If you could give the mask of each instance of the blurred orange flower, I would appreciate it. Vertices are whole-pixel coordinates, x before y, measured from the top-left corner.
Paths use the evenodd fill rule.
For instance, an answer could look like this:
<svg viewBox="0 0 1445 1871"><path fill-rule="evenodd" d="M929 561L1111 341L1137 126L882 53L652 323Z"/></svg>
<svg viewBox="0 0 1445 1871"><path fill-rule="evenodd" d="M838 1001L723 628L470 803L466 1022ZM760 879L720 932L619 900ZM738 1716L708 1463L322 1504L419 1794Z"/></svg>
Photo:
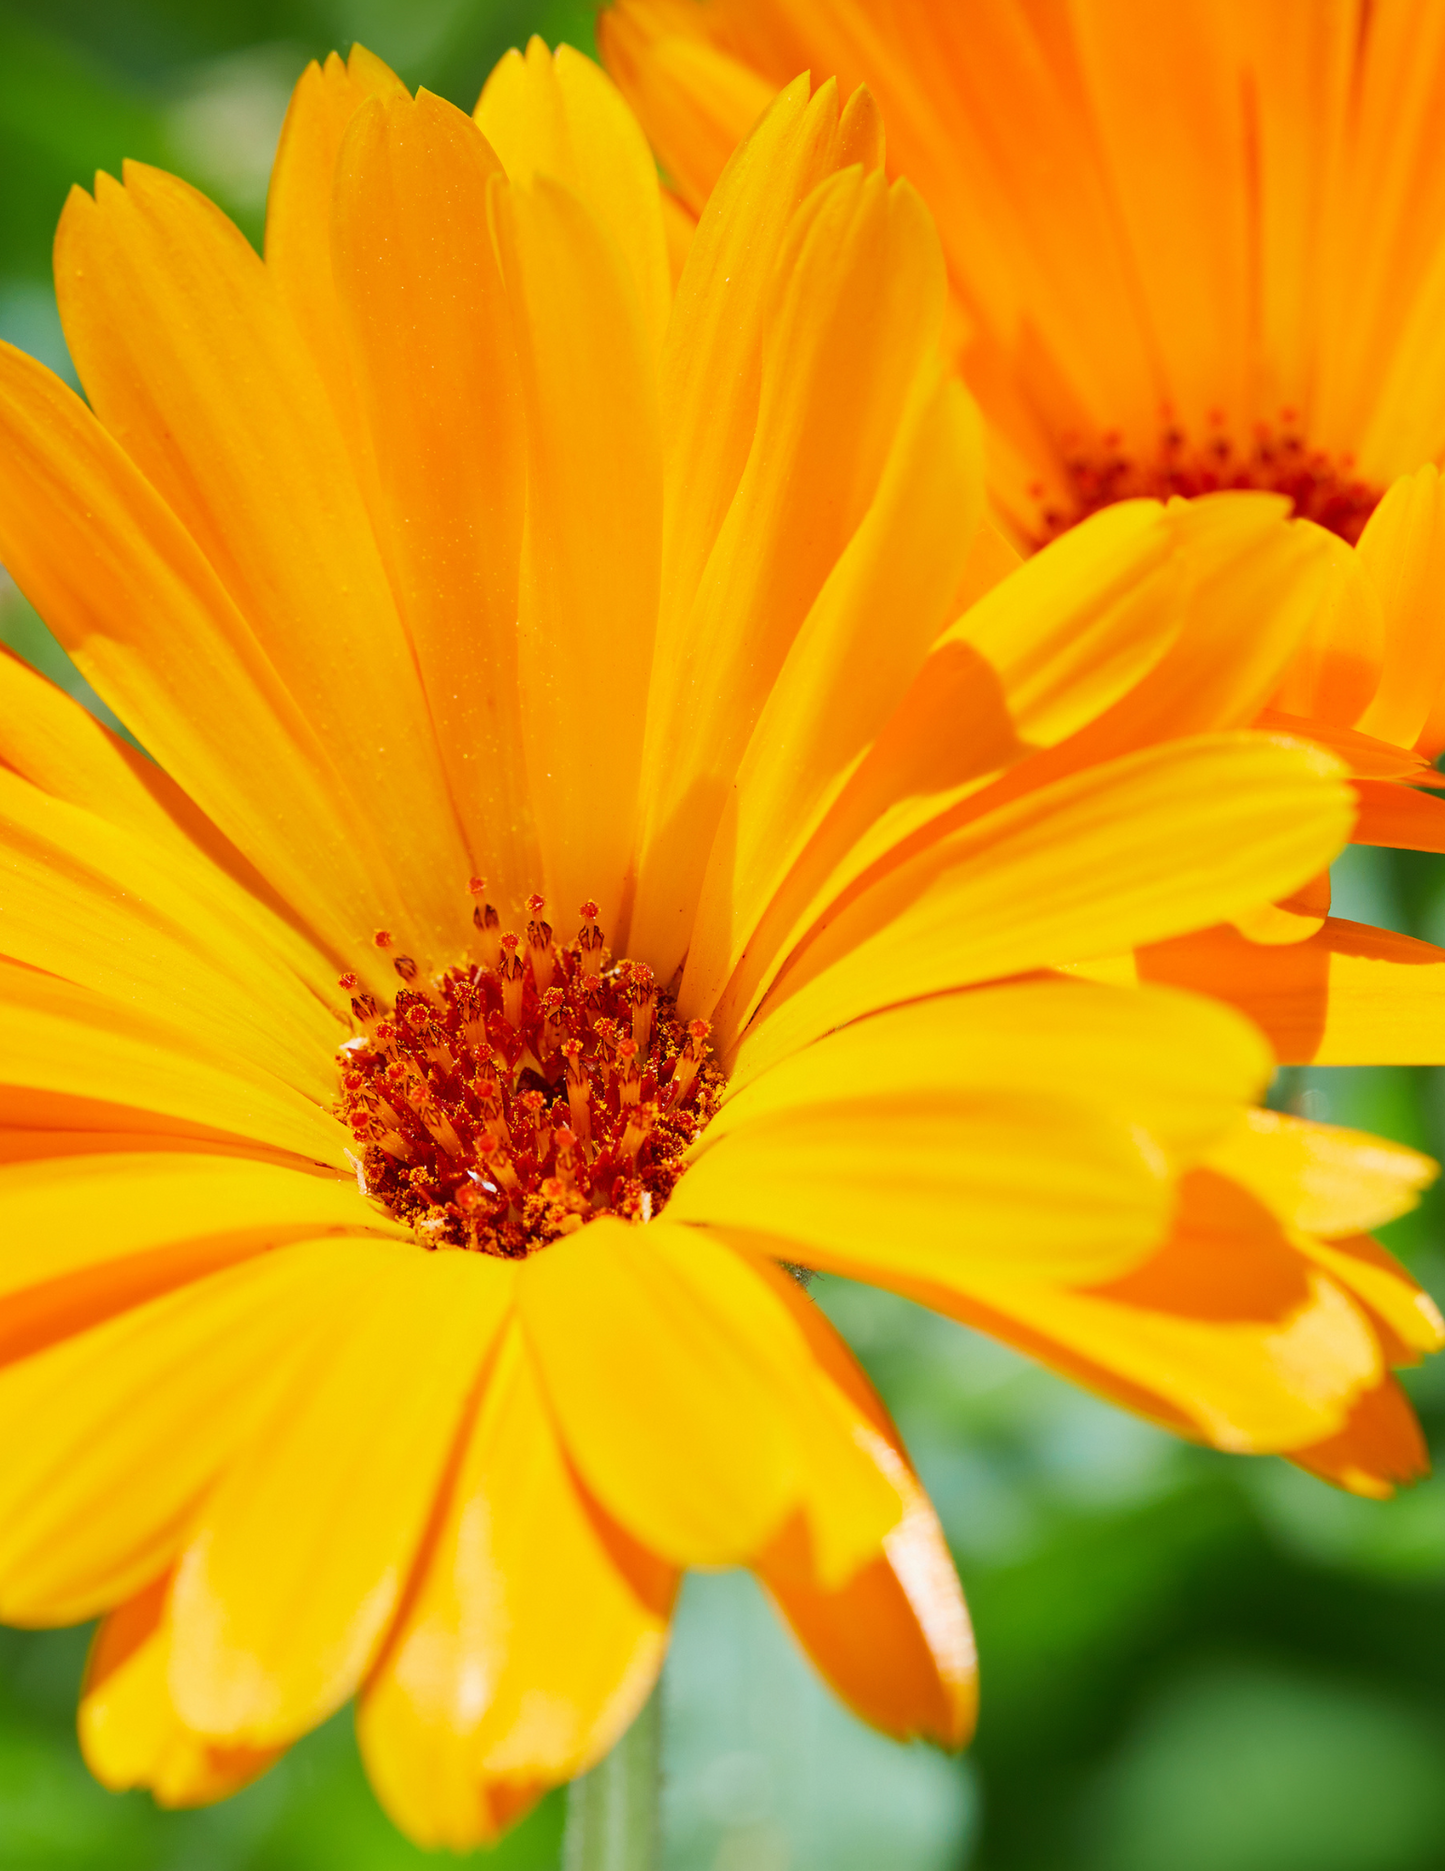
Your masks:
<svg viewBox="0 0 1445 1871"><path fill-rule="evenodd" d="M680 201L695 213L728 152L781 84L803 71L871 88L889 124L889 169L916 184L938 221L951 283L952 352L986 419L993 510L1012 541L1028 551L1118 501L1244 488L1274 490L1336 536L1332 588L1256 720L1329 745L1350 767L1358 803L1355 842L1445 853L1445 808L1431 763L1445 745L1445 496L1435 464L1445 447L1445 188L1436 132L1445 92L1445 17L1427 0L1182 1L1084 0L1035 7L994 0L959 9L917 0L620 0L599 22L604 57L647 128ZM1141 974L1220 994L1264 1026L1284 1062L1431 1063L1445 1059L1445 952L1388 931L1330 919L1327 877L1287 905L1138 960Z"/></svg>

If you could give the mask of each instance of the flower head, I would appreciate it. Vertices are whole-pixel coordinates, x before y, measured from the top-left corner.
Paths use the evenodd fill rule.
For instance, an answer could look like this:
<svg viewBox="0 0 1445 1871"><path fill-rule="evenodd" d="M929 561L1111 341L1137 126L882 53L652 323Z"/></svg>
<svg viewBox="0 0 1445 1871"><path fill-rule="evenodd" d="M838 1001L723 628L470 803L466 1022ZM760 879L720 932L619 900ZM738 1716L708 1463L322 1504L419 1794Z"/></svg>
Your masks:
<svg viewBox="0 0 1445 1871"><path fill-rule="evenodd" d="M914 0L619 0L601 23L604 53L694 211L723 159L775 90L804 70L873 90L890 128L889 167L912 180L937 215L954 297L960 362L992 428L994 493L1022 535L1038 541L1118 498L1251 486L1286 492L1300 511L1352 541L1392 480L1445 450L1445 387L1436 308L1445 202L1437 176L1435 109L1445 53L1429 3L1326 9L1298 0L1265 11L1199 0L1151 12L1114 0L1027 14L1003 0L961 11Z"/></svg>
<svg viewBox="0 0 1445 1871"><path fill-rule="evenodd" d="M891 0L620 0L600 23L606 60L640 115L682 202L695 211L728 152L780 86L802 70L871 88L889 121L889 169L915 184L937 218L948 265L954 358L984 413L993 509L1012 539L1029 552L1119 502L1253 488L1282 494L1301 518L1337 533L1331 592L1263 703L1258 725L1310 736L1347 762L1356 792L1355 842L1445 852L1445 806L1428 792L1445 738L1445 501L1435 464L1445 449L1445 354L1437 305L1445 257L1435 109L1445 58L1434 8L1417 3L1333 9L1298 0L1267 8L1194 3L1144 10L1120 0L1028 13L1006 2L959 9ZM1281 1061L1356 1064L1445 1060L1445 951L1384 930L1331 919L1327 876L1281 905L1138 958L1138 972L1229 999L1265 1028Z"/></svg>
<svg viewBox="0 0 1445 1871"><path fill-rule="evenodd" d="M302 78L277 158L264 263L200 195L143 167L71 199L56 248L61 307L90 408L18 352L0 350L0 554L90 678L157 759L142 757L10 658L0 663L5 1130L0 1615L45 1623L103 1613L80 1718L95 1771L180 1804L223 1794L352 1695L377 1789L414 1837L461 1846L488 1835L612 1744L654 1680L681 1567L749 1563L838 1692L889 1732L963 1740L974 1702L968 1618L937 1527L886 1412L783 1261L869 1276L1011 1338L1128 1405L1224 1448L1283 1451L1349 1486L1378 1493L1420 1466L1419 1434L1386 1368L1439 1342L1430 1305L1361 1232L1409 1205L1430 1168L1410 1151L1253 1110L1270 1059L1239 1015L1178 991L1097 985L1057 969L1185 935L1299 889L1339 848L1353 809L1340 764L1314 746L1244 728L1328 591L1328 556L1256 497L1102 515L988 593L976 420L939 359L945 273L929 221L909 187L885 183L871 104L792 87L725 172L679 270L643 138L594 67L536 45L494 73L473 122L357 53ZM1248 630L1257 654L1216 664L1219 642Z"/></svg>

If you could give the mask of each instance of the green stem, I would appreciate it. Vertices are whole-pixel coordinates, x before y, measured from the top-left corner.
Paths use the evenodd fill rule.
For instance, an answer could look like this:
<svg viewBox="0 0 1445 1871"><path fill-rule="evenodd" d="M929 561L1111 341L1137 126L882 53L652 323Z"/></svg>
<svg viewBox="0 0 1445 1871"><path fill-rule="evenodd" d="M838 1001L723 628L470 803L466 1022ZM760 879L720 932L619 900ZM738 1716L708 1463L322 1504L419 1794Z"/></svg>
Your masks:
<svg viewBox="0 0 1445 1871"><path fill-rule="evenodd" d="M590 1772L573 1781L569 1787L562 1871L656 1871L660 1860L658 1818L661 1732L660 1691L656 1691L611 1753Z"/></svg>

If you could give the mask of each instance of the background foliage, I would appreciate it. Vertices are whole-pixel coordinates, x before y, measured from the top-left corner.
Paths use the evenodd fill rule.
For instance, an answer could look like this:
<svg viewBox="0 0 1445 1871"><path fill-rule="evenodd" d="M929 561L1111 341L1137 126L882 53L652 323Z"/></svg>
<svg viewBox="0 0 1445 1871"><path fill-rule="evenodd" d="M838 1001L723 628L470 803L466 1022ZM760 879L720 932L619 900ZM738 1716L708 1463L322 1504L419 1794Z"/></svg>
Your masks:
<svg viewBox="0 0 1445 1871"><path fill-rule="evenodd" d="M1385 1507L1347 1499L1275 1461L1228 1460L1185 1446L1077 1392L996 1346L890 1298L821 1278L813 1290L851 1337L895 1411L943 1516L975 1613L984 1661L984 1720L964 1762L879 1741L829 1702L743 1576L705 1576L689 1583L667 1677L667 1871L1373 1871L1429 1871L1445 1855L1445 1482L1430 1482ZM307 59L360 38L405 75L469 108L493 59L532 30L591 48L587 0L0 0L0 335L69 372L49 283L50 237L67 188L130 156L173 167L217 196L253 238L259 237L267 171L288 90ZM345 1712L238 1799L205 1813L160 1814L143 1795L109 1796L88 1779L73 1741L73 1706L87 1635L0 1632L0 1865L20 1871L392 1871L424 1862L380 1816L361 1773ZM1312 1115L1374 1128L1442 1154L1445 1104L1435 1072L1313 1071L1285 1075L1275 1095ZM1445 880L1440 859L1353 851L1336 869L1336 909L1445 941ZM555 1796L483 1864L501 1871L552 1871L560 1864L561 1800ZM1445 1298L1440 1202L1437 1196L1392 1231L1392 1243ZM74 687L75 678L42 627L0 575L0 636ZM1411 1382L1431 1430L1445 1429L1445 1358Z"/></svg>

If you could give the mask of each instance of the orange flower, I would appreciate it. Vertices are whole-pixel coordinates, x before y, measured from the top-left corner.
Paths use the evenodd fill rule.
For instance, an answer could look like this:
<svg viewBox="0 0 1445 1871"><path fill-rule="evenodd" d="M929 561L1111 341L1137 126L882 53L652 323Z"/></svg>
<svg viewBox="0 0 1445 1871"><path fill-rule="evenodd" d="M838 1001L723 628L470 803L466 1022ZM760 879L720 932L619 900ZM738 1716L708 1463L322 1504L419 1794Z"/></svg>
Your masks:
<svg viewBox="0 0 1445 1871"><path fill-rule="evenodd" d="M1445 448L1445 343L1441 343L1445 208L1435 128L1445 87L1445 23L1428 0L1333 6L1290 0L1266 7L1198 0L1167 6L1096 0L1038 11L995 0L959 10L918 0L618 0L599 27L608 64L640 115L682 200L695 210L725 156L777 87L804 69L871 87L889 123L889 166L917 185L938 220L952 288L955 357L988 422L989 483L999 521L1026 550L1125 498L1248 487L1278 490L1300 514L1338 533L1334 590L1257 722L1315 738L1345 759L1357 784L1356 842L1445 853L1445 804L1421 791L1445 742L1445 501L1434 464ZM1323 876L1297 901L1139 960L1140 973L1227 997L1265 1028L1283 1062L1434 1062L1445 1059L1445 952L1390 932L1328 919L1329 880Z"/></svg>
<svg viewBox="0 0 1445 1871"><path fill-rule="evenodd" d="M838 1692L889 1733L965 1738L975 1693L968 1619L934 1517L866 1380L781 1261L865 1275L999 1332L1133 1407L1226 1449L1284 1452L1364 1492L1417 1472L1420 1435L1387 1368L1441 1341L1430 1303L1360 1232L1408 1207L1432 1167L1407 1150L1252 1110L1270 1060L1238 1014L1175 990L1106 987L1049 972L1248 914L1319 872L1346 835L1353 805L1338 762L1307 743L1245 730L1328 590L1329 554L1256 496L1099 515L950 622L990 574L973 541L983 500L974 412L942 366L943 260L914 194L881 179L871 107L789 90L721 180L674 288L657 180L640 134L596 68L537 46L497 69L472 121L358 53L304 75L277 158L264 263L203 197L144 167L71 199L56 248L61 311L90 407L20 353L0 349L0 554L154 765L12 659L0 659L0 992L5 1004L0 1343L0 1615L38 1624L105 1614L82 1698L81 1737L99 1776L181 1804L224 1794L352 1695L377 1791L414 1838L464 1847L611 1746L654 1681L680 1567L749 1563Z"/></svg>

